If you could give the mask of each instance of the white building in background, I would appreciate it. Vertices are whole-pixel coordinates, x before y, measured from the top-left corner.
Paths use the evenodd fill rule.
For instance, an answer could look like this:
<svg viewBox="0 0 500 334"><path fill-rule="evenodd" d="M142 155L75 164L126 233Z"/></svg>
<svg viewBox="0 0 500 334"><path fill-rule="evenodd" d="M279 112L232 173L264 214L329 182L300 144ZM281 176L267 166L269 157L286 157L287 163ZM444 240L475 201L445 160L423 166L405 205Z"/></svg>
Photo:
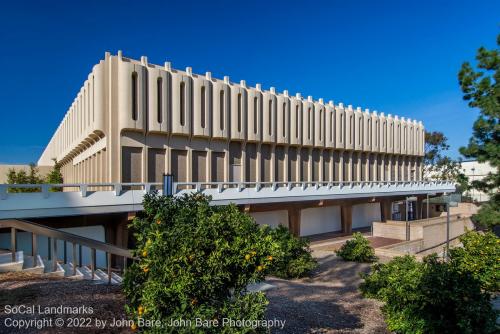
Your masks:
<svg viewBox="0 0 500 334"><path fill-rule="evenodd" d="M467 161L463 161L461 164L461 168L464 173L468 178L470 182L484 179L488 174L492 173L496 173L496 168L492 166L488 163L481 163L476 160L471 160ZM472 189L466 194L471 196L474 201L480 202L484 202L489 200L489 195L483 192L476 189Z"/></svg>

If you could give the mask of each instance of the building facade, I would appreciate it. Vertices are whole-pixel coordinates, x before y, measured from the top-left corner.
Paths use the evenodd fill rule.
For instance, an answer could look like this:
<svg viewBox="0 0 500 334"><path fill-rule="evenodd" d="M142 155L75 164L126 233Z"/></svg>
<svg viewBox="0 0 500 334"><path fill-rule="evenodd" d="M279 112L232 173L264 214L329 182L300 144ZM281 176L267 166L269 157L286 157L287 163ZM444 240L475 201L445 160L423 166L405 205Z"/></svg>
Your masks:
<svg viewBox="0 0 500 334"><path fill-rule="evenodd" d="M480 163L476 160L470 160L466 161L461 161L461 169L467 178L468 176L469 182L482 180L491 173L496 173L496 169L487 162L485 163ZM473 201L480 202L478 203L489 201L490 197L488 193L483 192L476 189L469 189L466 195L471 197Z"/></svg>
<svg viewBox="0 0 500 334"><path fill-rule="evenodd" d="M172 173L178 182L220 182L409 181L422 179L422 160L424 153L424 128L421 122L347 106L310 97L304 98L300 94L290 95L286 90L280 93L273 88L266 90L259 85L248 87L245 82L235 83L225 76L223 80L213 78L209 72L204 75L194 74L189 66L185 71L173 69L168 61L164 66L149 64L146 57L136 60L126 58L119 52L116 56L108 53L92 70L40 158L38 165L51 165L54 158L61 162L65 183L132 182L161 182L163 173Z"/></svg>

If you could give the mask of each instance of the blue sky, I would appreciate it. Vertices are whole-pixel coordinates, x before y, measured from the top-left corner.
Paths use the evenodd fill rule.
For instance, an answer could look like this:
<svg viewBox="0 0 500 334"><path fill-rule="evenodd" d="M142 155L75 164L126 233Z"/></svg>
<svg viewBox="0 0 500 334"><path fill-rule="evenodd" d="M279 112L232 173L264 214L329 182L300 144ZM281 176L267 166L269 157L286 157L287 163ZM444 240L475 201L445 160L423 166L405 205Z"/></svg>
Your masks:
<svg viewBox="0 0 500 334"><path fill-rule="evenodd" d="M0 84L0 163L25 163L37 160L94 64L104 57L104 52L122 50L129 58L147 55L150 62L160 64L167 60L178 68L193 67L193 71L199 73L210 71L218 78L228 74L232 81L247 80L247 84L261 83L265 89L273 85L279 91L287 89L293 94L297 92L319 98L412 118L423 121L427 129L443 131L451 144L450 155L456 158L458 147L467 143L477 112L466 106L458 86L457 75L462 61L473 60L478 46L493 47L500 27L500 1L236 1L157 1L19 1L3 3L0 13L0 62L3 66Z"/></svg>

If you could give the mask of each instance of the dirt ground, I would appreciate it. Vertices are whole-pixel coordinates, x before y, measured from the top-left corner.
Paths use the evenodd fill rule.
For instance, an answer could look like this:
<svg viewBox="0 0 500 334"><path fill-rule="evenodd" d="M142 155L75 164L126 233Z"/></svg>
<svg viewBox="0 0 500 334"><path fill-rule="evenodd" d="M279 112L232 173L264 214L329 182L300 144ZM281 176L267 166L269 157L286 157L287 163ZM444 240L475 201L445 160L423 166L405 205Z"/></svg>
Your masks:
<svg viewBox="0 0 500 334"><path fill-rule="evenodd" d="M271 332L281 334L306 333L387 333L380 309L380 303L362 297L357 289L360 282L359 273L369 270L369 265L343 261L335 256L333 252L315 251L320 263L319 268L311 278L290 281L272 278L267 281L278 288L267 292L269 300L267 319L286 320L283 330L275 328ZM96 284L86 281L73 281L57 278L43 278L39 276L21 273L0 274L0 333L132 333L128 326L113 328L107 326L105 330L96 330L95 319L106 320L110 323L113 319L127 319L124 310L125 299L119 286L111 286ZM89 315L81 315L82 318L92 318L91 327L87 328L58 328L54 325L40 330L34 329L29 330L21 329L17 330L5 327L5 319L38 319L43 317L55 319L61 317L67 322L74 315L14 315L6 313L6 305L22 305L20 304L42 306L79 306L92 307L93 312Z"/></svg>
<svg viewBox="0 0 500 334"><path fill-rule="evenodd" d="M119 319L126 319L124 308L125 300L120 286L99 284L95 284L89 281L74 281L66 279L41 277L37 275L22 273L5 273L0 275L0 333L93 333L97 332L106 333L132 333L128 326L116 328L108 328L104 331L97 331L95 325L95 319L105 319L109 321L114 318ZM67 314L63 315L38 315L38 304L43 310L47 307L56 307L60 306L79 307L85 306L87 314L83 314L83 310L78 310L78 315ZM45 325L43 329L16 329L12 327L12 320L42 320L43 318L52 319L52 327ZM18 306L23 305L29 306L35 305L35 314L7 314L7 307L12 306ZM63 327L57 327L55 323L56 318L62 318L64 322ZM82 320L70 323L70 318L77 318ZM92 307L92 314L88 313Z"/></svg>
<svg viewBox="0 0 500 334"><path fill-rule="evenodd" d="M319 260L320 266L313 277L299 280L292 280L270 279L269 283L279 287L266 293L270 301L266 317L287 320L283 330L274 329L273 333L287 334L304 333L388 333L380 309L381 303L374 300L363 298L357 289L361 280L358 273L369 271L370 265L351 262L345 262L337 257L331 252L316 251L315 255Z"/></svg>

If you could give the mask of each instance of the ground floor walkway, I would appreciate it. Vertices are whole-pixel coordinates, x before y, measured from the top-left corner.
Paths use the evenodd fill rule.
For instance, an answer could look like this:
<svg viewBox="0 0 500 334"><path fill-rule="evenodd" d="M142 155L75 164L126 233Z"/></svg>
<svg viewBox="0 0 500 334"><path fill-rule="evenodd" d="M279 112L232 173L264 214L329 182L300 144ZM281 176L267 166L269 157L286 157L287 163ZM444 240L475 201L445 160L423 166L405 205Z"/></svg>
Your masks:
<svg viewBox="0 0 500 334"><path fill-rule="evenodd" d="M270 302L268 308L267 317L286 320L286 324L283 330L274 329L272 333L285 333L289 334L304 333L388 333L380 309L381 303L375 300L363 298L358 289L361 280L359 273L368 271L371 265L351 262L345 262L329 251L322 251L316 250L314 254L320 264L316 272L312 277L298 280L285 280L273 278L266 281L276 286L276 289L266 292Z"/></svg>

